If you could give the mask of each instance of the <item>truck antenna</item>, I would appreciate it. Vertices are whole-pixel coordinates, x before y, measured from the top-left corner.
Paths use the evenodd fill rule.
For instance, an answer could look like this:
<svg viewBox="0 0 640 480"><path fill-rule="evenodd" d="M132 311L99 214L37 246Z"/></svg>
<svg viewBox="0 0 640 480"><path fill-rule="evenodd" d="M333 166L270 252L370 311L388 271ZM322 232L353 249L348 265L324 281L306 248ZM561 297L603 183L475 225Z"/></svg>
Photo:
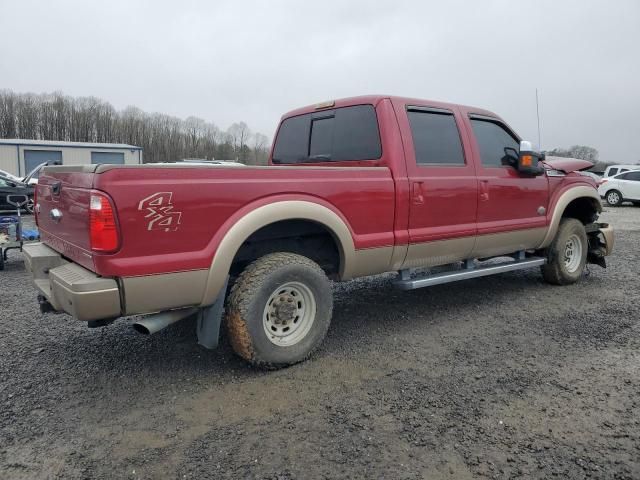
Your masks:
<svg viewBox="0 0 640 480"><path fill-rule="evenodd" d="M541 134L540 123L539 102L538 88L536 88L536 106L537 120L538 140L538 148L542 151Z"/></svg>

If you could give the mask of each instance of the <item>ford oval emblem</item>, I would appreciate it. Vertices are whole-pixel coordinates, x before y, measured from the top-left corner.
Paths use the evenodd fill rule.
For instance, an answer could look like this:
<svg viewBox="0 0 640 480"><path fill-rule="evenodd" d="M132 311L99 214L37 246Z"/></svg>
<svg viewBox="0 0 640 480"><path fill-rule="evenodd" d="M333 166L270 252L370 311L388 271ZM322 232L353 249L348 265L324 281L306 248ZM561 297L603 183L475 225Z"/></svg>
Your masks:
<svg viewBox="0 0 640 480"><path fill-rule="evenodd" d="M50 211L50 217L54 222L59 223L62 218L63 214L62 213L59 209L55 208Z"/></svg>

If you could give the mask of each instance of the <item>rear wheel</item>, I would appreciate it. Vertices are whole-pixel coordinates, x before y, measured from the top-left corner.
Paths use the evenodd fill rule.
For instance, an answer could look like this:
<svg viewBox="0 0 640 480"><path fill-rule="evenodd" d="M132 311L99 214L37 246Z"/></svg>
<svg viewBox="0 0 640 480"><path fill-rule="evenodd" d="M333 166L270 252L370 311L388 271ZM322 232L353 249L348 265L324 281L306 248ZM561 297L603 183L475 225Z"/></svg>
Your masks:
<svg viewBox="0 0 640 480"><path fill-rule="evenodd" d="M305 360L322 342L330 324L333 303L330 283L324 272L316 263L301 255L289 253L273 253L260 258L248 266L237 279L229 295L226 312L226 324L233 349L241 357L256 366L272 369L284 367Z"/></svg>
<svg viewBox="0 0 640 480"><path fill-rule="evenodd" d="M549 247L547 263L540 268L544 278L547 282L558 285L565 285L574 283L580 279L585 268L588 249L588 240L584 226L579 220L571 218L565 218L561 222L556 236Z"/></svg>
<svg viewBox="0 0 640 480"><path fill-rule="evenodd" d="M622 194L617 190L610 190L606 195L606 199L608 204L612 206L620 206L623 200Z"/></svg>

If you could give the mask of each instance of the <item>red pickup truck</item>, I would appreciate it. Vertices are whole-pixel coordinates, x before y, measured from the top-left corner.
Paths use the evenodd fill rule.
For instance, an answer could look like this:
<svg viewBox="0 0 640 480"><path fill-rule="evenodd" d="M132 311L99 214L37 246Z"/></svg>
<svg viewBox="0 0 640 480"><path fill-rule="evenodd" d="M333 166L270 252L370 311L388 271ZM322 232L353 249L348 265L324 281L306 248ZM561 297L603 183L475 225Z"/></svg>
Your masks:
<svg viewBox="0 0 640 480"><path fill-rule="evenodd" d="M268 166L226 167L222 165L96 165L48 167L41 173L36 194L36 216L43 242L25 247L26 264L33 276L43 311L63 311L93 326L102 326L121 316L142 315L133 326L142 333L152 333L182 318L197 315L198 342L211 349L217 345L223 307L226 327L234 350L252 364L273 369L304 360L323 341L332 317L332 289L329 279L339 281L397 270L396 286L409 289L524 268L539 267L546 282L565 285L579 280L587 261L603 265L614 244L610 226L596 222L602 205L594 181L578 172L590 166L589 162L570 160L548 162L496 115L483 109L432 101L384 96L365 96L333 101L298 109L282 116Z"/></svg>

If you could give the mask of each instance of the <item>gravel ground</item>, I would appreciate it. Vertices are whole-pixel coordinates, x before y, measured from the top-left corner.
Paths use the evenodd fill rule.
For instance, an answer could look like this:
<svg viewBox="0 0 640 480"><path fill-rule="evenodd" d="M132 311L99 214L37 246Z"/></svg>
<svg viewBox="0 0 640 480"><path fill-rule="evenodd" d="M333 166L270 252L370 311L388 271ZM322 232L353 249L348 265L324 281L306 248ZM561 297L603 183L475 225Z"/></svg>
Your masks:
<svg viewBox="0 0 640 480"><path fill-rule="evenodd" d="M41 315L21 259L14 253L0 279L0 479L67 478L328 479L339 478L448 479L483 478L640 478L640 321L639 316L640 208L607 209L602 218L617 227L617 245L607 270L596 267L578 284L562 288L545 285L537 271L517 272L410 292L392 290L389 275L337 285L334 321L323 347L306 363L269 374L251 369L233 355L227 341L214 353L196 346L193 324L182 322L150 338L134 333L127 318L101 329L90 329L64 316Z"/></svg>

